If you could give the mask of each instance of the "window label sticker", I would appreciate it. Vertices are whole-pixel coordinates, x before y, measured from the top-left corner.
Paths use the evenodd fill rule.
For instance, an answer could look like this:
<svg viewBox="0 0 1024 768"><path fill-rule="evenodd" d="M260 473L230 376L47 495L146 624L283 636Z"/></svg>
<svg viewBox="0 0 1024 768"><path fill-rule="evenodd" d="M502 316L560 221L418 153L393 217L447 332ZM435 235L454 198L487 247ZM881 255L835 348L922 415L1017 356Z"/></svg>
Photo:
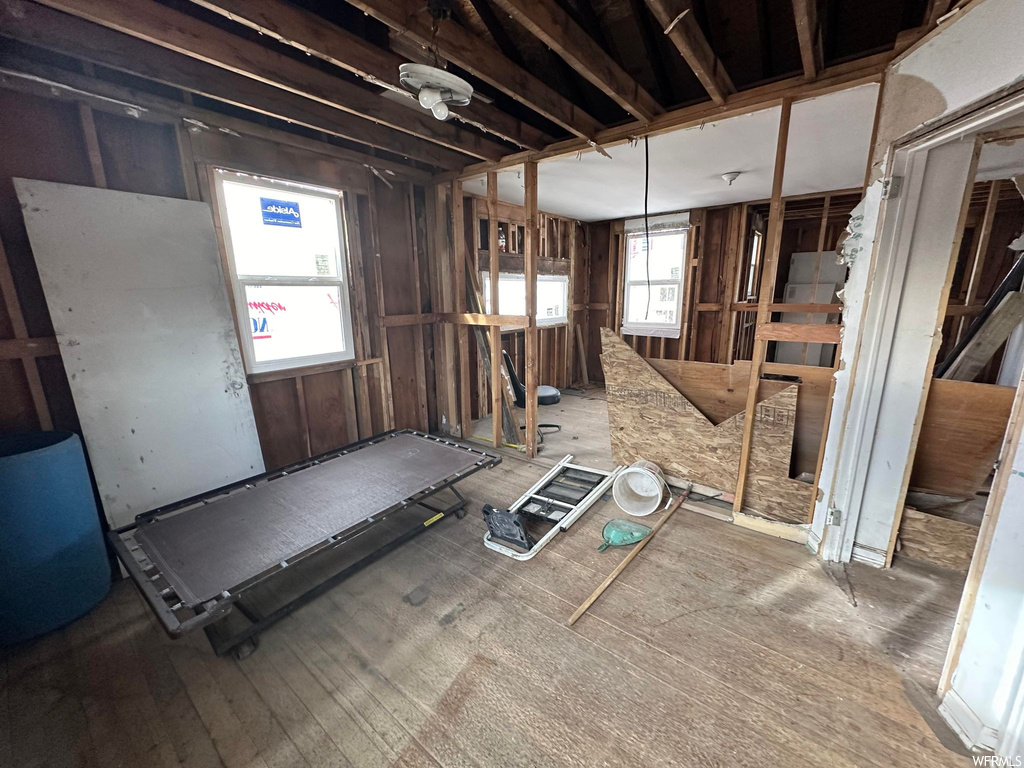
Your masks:
<svg viewBox="0 0 1024 768"><path fill-rule="evenodd" d="M296 227L301 228L301 216L298 202L260 197L262 220L265 225Z"/></svg>

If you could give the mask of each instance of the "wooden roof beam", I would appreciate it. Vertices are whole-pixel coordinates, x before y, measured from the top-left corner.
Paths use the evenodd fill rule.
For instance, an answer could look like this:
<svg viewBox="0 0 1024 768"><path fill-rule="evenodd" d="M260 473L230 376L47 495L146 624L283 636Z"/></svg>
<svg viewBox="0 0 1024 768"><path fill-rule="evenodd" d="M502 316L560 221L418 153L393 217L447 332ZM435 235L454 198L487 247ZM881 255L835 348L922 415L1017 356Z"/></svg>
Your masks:
<svg viewBox="0 0 1024 768"><path fill-rule="evenodd" d="M610 56L553 0L495 0L496 4L552 49L576 71L638 120L648 122L665 111L660 104Z"/></svg>
<svg viewBox="0 0 1024 768"><path fill-rule="evenodd" d="M870 83L878 83L884 70L893 57L893 51L885 51L865 58L834 65L824 70L816 80L809 81L800 75L768 83L736 93L723 106L710 101L679 108L665 113L647 124L636 121L604 129L595 137L594 142L604 149L628 142L638 135L654 136L756 111L779 104L786 96L796 101L812 98ZM453 175L459 178L468 179L490 171L498 171L517 167L527 160L542 161L572 155L592 149L587 142L576 139L567 139L550 145L540 152L527 151L511 154L496 163L481 163L468 166Z"/></svg>
<svg viewBox="0 0 1024 768"><path fill-rule="evenodd" d="M450 170L464 167L468 158L463 154L368 121L316 101L295 98L285 91L61 12L19 0L0 0L0 28L5 36L108 68L125 72L265 115Z"/></svg>
<svg viewBox="0 0 1024 768"><path fill-rule="evenodd" d="M410 94L400 85L399 68L405 59L329 22L312 12L279 0L191 0L198 5L353 73L368 82L411 98ZM480 100L474 100L469 106L452 108L453 117L526 149L539 149L552 140L550 136Z"/></svg>
<svg viewBox="0 0 1024 768"><path fill-rule="evenodd" d="M311 99L367 120L484 160L496 160L508 152L505 146L448 123L436 120L429 114L381 98L375 93L318 69L149 0L40 0L41 4L73 15L303 97Z"/></svg>
<svg viewBox="0 0 1024 768"><path fill-rule="evenodd" d="M724 104L728 96L737 90L723 65L712 50L695 17L691 3L687 0L646 0L648 6L661 26L663 33L667 35L699 80L713 101L720 105Z"/></svg>
<svg viewBox="0 0 1024 768"><path fill-rule="evenodd" d="M420 0L349 0L350 4L370 15L420 46L429 47L435 43L440 55L580 138L591 140L602 127L600 123L545 83L514 63L490 45L453 21L444 21L438 26L436 40L432 34L430 20L425 8Z"/></svg>
<svg viewBox="0 0 1024 768"><path fill-rule="evenodd" d="M805 77L809 79L815 78L823 68L822 38L818 10L817 0L792 0L794 16L802 63Z"/></svg>

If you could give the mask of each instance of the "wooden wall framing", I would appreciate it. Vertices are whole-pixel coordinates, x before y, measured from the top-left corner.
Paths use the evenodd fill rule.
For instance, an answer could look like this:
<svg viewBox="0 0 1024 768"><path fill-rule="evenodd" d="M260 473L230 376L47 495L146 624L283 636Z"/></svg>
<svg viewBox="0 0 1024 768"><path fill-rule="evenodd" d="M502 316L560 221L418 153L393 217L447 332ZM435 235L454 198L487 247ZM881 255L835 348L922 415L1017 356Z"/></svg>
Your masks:
<svg viewBox="0 0 1024 768"><path fill-rule="evenodd" d="M423 256L429 248L428 192L415 169L407 176L393 170L387 181L330 144L283 136L281 132L223 116L205 115L212 123L194 122L200 111L188 104L146 97L146 109L131 110L111 95L131 95L87 75L76 75L73 88L50 87L33 80L6 77L0 83L0 126L6 138L0 161L0 384L6 395L0 409L0 430L80 429L10 178L17 176L212 202L211 169L218 167L334 187L343 190L356 360L247 376L266 467L271 469L394 427L430 428L436 423L431 328L383 328L383 312L412 313L433 311L433 286L423 288L432 271ZM240 131L212 128L222 118ZM217 205L210 205L216 226L220 227Z"/></svg>

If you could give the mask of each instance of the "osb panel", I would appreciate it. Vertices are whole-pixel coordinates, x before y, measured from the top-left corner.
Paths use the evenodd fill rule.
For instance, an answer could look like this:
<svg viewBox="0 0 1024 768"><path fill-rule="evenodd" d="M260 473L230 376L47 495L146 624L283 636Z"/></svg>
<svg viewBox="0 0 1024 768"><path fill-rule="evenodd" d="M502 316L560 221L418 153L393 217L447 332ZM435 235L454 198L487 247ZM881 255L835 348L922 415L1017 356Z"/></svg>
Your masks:
<svg viewBox="0 0 1024 768"><path fill-rule="evenodd" d="M1014 387L933 378L929 392L909 487L954 496L971 497L984 486L997 458L1009 416L1015 392Z"/></svg>
<svg viewBox="0 0 1024 768"><path fill-rule="evenodd" d="M731 492L736 488L745 413L739 413L716 425L618 337L606 329L602 329L603 350L602 361L605 369L612 451L617 463L629 464L641 458L656 462L667 475L690 480ZM813 493L812 486L788 478L796 415L798 385L790 385L757 404L750 455L746 503L751 510L766 517L786 522L805 522Z"/></svg>
<svg viewBox="0 0 1024 768"><path fill-rule="evenodd" d="M673 360L648 360L655 370L677 389L714 423L720 422L744 410L750 373L750 361L737 361L731 365ZM830 386L831 369L808 366L793 366L794 373L801 378L797 402L791 475L815 472ZM762 380L758 393L763 397L770 397L790 385L785 382Z"/></svg>
<svg viewBox="0 0 1024 768"><path fill-rule="evenodd" d="M971 524L938 516L907 507L904 511L899 531L901 546L900 555L912 559L963 572L967 571L970 565L980 527Z"/></svg>

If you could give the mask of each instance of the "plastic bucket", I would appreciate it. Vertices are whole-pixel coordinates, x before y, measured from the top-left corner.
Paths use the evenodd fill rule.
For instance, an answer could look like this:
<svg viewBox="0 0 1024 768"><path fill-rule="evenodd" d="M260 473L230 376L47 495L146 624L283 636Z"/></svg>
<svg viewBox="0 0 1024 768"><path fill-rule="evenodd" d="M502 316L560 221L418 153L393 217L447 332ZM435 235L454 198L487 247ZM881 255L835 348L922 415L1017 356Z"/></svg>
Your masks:
<svg viewBox="0 0 1024 768"><path fill-rule="evenodd" d="M626 513L633 516L646 516L656 511L661 505L667 486L663 473L655 463L644 460L639 460L619 473L613 485L613 497L618 506Z"/></svg>

